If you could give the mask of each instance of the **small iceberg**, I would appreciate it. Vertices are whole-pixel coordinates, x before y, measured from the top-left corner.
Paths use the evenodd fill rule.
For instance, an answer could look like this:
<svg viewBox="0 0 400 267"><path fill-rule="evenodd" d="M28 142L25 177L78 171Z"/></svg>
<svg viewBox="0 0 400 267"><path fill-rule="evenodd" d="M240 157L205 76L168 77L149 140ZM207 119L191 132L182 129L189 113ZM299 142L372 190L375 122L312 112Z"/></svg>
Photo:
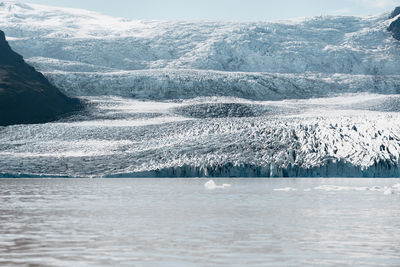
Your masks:
<svg viewBox="0 0 400 267"><path fill-rule="evenodd" d="M297 191L297 189L289 187L285 187L287 188L278 188L273 190L275 191L286 192L290 192Z"/></svg>
<svg viewBox="0 0 400 267"><path fill-rule="evenodd" d="M400 183L398 183L394 185L391 187L398 191L400 191Z"/></svg>
<svg viewBox="0 0 400 267"><path fill-rule="evenodd" d="M389 187L391 188L387 188L384 192L384 195L392 195L396 192L392 189L394 188Z"/></svg>
<svg viewBox="0 0 400 267"><path fill-rule="evenodd" d="M385 187L384 194L387 195L400 194L400 183L398 183L396 184L391 187Z"/></svg>
<svg viewBox="0 0 400 267"><path fill-rule="evenodd" d="M204 184L204 187L209 190L222 189L227 188L232 186L230 184L226 184L218 185L212 180L209 181Z"/></svg>
<svg viewBox="0 0 400 267"><path fill-rule="evenodd" d="M384 190L384 187L378 186L372 186L374 187L370 187L369 190L370 191L380 192Z"/></svg>

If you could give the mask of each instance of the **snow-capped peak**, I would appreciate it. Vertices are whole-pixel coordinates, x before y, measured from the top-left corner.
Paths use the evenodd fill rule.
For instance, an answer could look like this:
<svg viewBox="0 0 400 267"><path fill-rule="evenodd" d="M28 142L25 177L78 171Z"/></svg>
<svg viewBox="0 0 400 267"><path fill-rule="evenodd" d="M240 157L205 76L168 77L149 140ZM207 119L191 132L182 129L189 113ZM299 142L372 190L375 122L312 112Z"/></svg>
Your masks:
<svg viewBox="0 0 400 267"><path fill-rule="evenodd" d="M70 38L73 37L81 38L92 37L99 37L120 36L122 32L126 31L134 25L140 24L132 20L128 20L120 18L116 18L95 12L82 9L57 7L33 4L27 4L16 1L2 1L0 4L0 18L5 21L0 23L0 27L7 31L8 26L13 26L16 30L15 34L8 34L12 37L29 37L23 32L29 32L36 35L35 37L47 37L51 38L66 37Z"/></svg>

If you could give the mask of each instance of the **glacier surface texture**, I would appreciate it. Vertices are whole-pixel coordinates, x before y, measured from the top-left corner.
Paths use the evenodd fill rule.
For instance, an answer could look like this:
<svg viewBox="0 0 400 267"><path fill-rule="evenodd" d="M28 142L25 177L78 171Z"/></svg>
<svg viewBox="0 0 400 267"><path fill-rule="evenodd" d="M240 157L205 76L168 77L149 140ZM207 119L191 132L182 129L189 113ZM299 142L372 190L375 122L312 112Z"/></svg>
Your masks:
<svg viewBox="0 0 400 267"><path fill-rule="evenodd" d="M0 29L4 31L12 48L68 95L81 97L88 102L89 108L87 112L59 122L42 125L21 125L0 128L0 176L133 177L311 177L329 176L364 177L400 177L400 123L400 43L387 28L400 17L389 13L368 17L334 16L314 17L272 22L158 21L141 21L110 17L90 11L28 4L12 1L0 1Z"/></svg>

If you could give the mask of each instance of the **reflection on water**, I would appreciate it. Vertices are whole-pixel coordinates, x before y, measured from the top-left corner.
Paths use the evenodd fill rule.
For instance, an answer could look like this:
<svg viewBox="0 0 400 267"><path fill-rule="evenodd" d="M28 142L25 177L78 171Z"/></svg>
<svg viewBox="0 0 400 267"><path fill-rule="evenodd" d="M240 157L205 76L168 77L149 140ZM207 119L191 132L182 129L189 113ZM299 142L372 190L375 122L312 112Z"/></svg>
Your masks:
<svg viewBox="0 0 400 267"><path fill-rule="evenodd" d="M218 184L230 183L231 187L206 190L203 179L115 179L111 180L99 179L28 179L0 180L0 266L26 265L37 266L260 266L322 265L341 266L400 266L400 194L384 195L381 191L365 190L320 190L321 186L381 187L396 184L400 180L369 179L365 180L351 179L306 179L288 180L246 179L216 180ZM280 188L292 188L297 190L273 190Z"/></svg>

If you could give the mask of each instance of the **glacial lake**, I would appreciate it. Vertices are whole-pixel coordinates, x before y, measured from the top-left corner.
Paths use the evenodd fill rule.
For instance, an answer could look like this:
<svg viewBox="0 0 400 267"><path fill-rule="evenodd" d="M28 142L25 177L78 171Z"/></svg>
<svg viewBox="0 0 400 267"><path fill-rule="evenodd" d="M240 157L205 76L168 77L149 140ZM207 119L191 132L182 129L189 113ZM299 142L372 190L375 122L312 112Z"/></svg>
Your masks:
<svg viewBox="0 0 400 267"><path fill-rule="evenodd" d="M214 179L216 185L231 184L223 188L208 189L204 186L208 179L0 179L0 266L384 266L400 266L400 195L398 190L386 195L387 190L400 183L400 179L337 179Z"/></svg>

